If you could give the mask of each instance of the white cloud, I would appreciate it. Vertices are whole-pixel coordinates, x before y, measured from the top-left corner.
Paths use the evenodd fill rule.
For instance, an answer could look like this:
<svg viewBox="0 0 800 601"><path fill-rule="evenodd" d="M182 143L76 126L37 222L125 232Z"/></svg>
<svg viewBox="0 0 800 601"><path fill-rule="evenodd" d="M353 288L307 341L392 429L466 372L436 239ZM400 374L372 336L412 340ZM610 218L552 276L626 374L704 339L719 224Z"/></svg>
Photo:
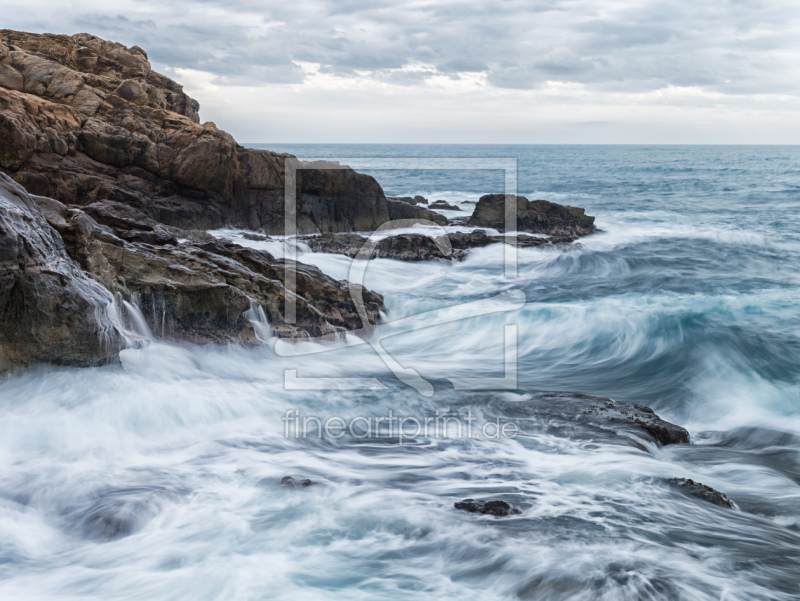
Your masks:
<svg viewBox="0 0 800 601"><path fill-rule="evenodd" d="M292 3L214 0L161 3L150 0L123 0L113 5L93 0L74 5L42 0L5 0L5 26L24 30L69 33L84 31L147 49L154 66L175 76L201 103L201 117L213 120L243 141L398 142L798 142L800 131L800 8L794 0L674 0L670 3L617 0L479 1L296 0Z"/></svg>

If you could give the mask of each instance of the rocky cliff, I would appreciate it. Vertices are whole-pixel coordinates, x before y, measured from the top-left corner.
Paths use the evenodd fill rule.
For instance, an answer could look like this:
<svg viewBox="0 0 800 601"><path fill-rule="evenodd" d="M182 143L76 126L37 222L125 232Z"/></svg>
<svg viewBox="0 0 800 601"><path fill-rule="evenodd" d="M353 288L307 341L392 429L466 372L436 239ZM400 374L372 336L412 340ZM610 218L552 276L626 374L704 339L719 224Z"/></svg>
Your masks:
<svg viewBox="0 0 800 601"><path fill-rule="evenodd" d="M289 155L244 148L212 122L199 123L199 106L176 82L152 70L145 51L135 46L130 48L86 34L69 36L1 30L0 41L0 168L34 194L53 198L65 204L86 205L102 199L128 204L157 222L194 230L229 225L284 233L285 164L288 159L298 166L296 181L298 232L303 233L373 230L391 218L390 204L375 179L335 164L301 164ZM439 219L436 214L416 206L412 216L405 210L402 218Z"/></svg>

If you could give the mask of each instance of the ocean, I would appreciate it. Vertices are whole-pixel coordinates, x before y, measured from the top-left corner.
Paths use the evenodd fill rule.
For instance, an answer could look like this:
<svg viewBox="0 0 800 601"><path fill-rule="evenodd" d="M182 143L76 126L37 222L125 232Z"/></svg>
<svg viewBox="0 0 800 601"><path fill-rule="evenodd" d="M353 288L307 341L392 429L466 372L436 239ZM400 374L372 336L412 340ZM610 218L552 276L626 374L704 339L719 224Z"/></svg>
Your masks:
<svg viewBox="0 0 800 601"><path fill-rule="evenodd" d="M266 333L264 347L194 347L142 334L150 344L122 351L121 364L85 369L42 367L0 381L0 599L276 599L465 599L759 601L800 599L800 147L774 146L252 145L311 159L335 159L375 176L388 195L448 200L462 210L442 212L450 217L467 215L482 194L503 192L510 164L519 195L585 208L601 231L568 246L520 248L510 277L502 244L471 250L463 261L410 263L376 258L367 267L364 284L385 296L387 312L368 345L349 338L339 345L277 342ZM595 435L518 416L531 395L543 392L584 393L650 406L660 417L688 428L693 444L661 447L614 432ZM728 495L737 506L731 510L685 496L663 484L666 478L691 478ZM516 427L515 435L454 435L436 419L445 416ZM350 260L297 245L298 258L341 280L352 276ZM452 504L465 498L505 500L522 512L504 519L456 511ZM239 230L218 230L216 235L281 255L284 241L247 241ZM405 418L412 434L363 428L390 414ZM317 432L332 419L358 426L320 437ZM284 476L314 480L313 486L281 486ZM417 431L414 423L433 422L433 430Z"/></svg>

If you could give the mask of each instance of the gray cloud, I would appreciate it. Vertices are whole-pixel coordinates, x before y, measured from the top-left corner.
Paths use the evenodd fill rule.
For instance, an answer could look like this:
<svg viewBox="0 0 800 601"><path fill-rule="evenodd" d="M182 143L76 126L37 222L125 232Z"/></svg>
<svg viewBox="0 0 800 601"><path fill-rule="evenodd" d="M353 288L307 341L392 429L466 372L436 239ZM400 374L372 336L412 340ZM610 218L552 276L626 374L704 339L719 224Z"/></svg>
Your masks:
<svg viewBox="0 0 800 601"><path fill-rule="evenodd" d="M498 88L535 89L550 81L581 84L597 91L644 92L671 86L695 86L723 94L800 94L797 62L800 51L800 8L794 0L694 0L610 2L603 0L486 2L481 0L446 0L410 3L385 0L299 0L292 2L177 0L167 5L157 0L130 0L112 5L94 0L71 6L43 0L8 0L5 11L5 26L70 33L85 31L145 48L155 64L210 72L225 82L253 85L301 82L305 76L296 62L318 63L321 72L346 77L368 74L377 81L419 86L435 74L458 78L461 74L485 72L488 84ZM414 64L429 64L433 68L422 71L397 71Z"/></svg>

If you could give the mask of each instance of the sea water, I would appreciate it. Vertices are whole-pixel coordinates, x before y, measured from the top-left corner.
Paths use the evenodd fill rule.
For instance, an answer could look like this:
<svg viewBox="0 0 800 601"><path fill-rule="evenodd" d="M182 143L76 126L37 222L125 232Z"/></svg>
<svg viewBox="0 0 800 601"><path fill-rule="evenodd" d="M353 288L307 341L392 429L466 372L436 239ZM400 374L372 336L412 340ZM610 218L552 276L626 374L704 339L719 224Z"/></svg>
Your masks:
<svg viewBox="0 0 800 601"><path fill-rule="evenodd" d="M586 208L601 231L572 245L518 249L514 278L507 271L503 244L470 251L465 260L413 263L378 258L368 264L364 284L385 296L387 312L368 345L347 336L334 345L276 343L258 306L249 311L263 346L196 347L154 337L121 352L121 365L84 369L41 367L0 382L0 599L283 599L792 600L800 594L800 148L733 146L497 146L269 145L262 146L308 159L338 159L376 177L389 195L416 195L457 204L446 216L468 215L482 193L504 192L507 172L469 167L470 160L496 159L513 167L518 194ZM523 420L515 437L445 435L439 430L413 435L345 430L341 436L298 435L287 416L366 422L390 414L418 419L474 415L478 424L515 421L502 407L524 406L530 394L547 391L580 392L651 406L660 416L689 429L693 444L663 447L612 433L590 437ZM692 478L727 494L737 506L732 510L683 496L663 483L671 477ZM506 500L523 512L503 519L455 511L453 503L467 497ZM343 280L352 274L349 258L312 252L300 242L297 258ZM247 241L237 230L214 233L280 255L284 243ZM411 370L434 390L428 397L395 376L398 369ZM454 382L480 377L504 390L454 390ZM514 386L508 387L508 333L514 331ZM280 486L283 476L316 481L308 488Z"/></svg>

